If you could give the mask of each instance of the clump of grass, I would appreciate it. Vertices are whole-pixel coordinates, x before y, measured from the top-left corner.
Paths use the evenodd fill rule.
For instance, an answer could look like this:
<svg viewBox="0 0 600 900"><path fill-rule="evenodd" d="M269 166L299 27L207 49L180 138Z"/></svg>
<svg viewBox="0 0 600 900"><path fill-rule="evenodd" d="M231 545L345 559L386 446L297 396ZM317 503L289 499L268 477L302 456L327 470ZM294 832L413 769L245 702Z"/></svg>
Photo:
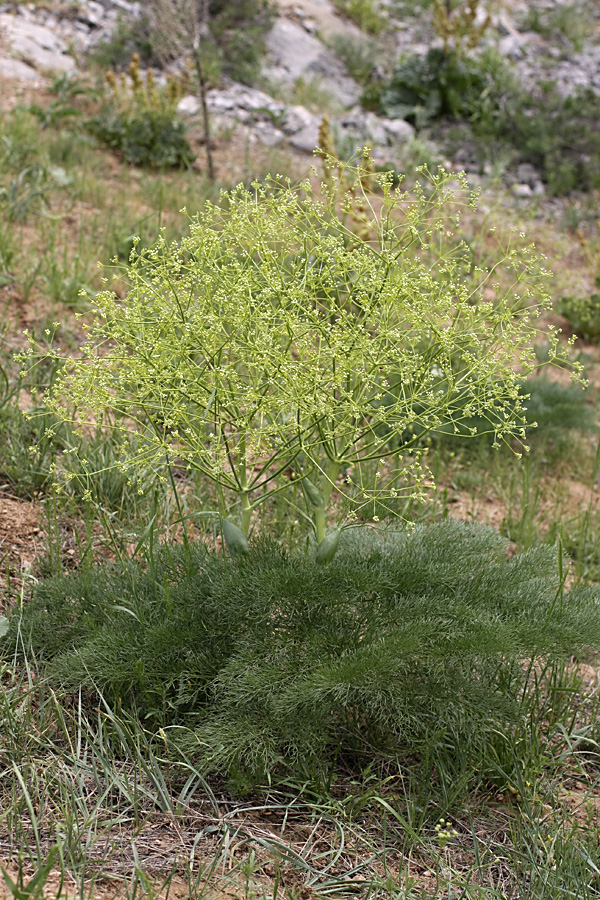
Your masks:
<svg viewBox="0 0 600 900"><path fill-rule="evenodd" d="M551 900L563 895L594 899L598 834L593 802L596 759L594 721L597 706L588 691L577 695L586 708L586 720L573 722L570 700L582 685L569 664L531 669L521 683L522 727L492 734L476 764L463 748L438 744L423 748L419 759L395 759L365 768L358 778L340 763L323 773L312 772L274 782L246 800L239 795L248 789L248 779L241 770L228 781L229 792L203 778L190 756L177 756L140 721L103 703L93 711L47 688L32 659L19 671L12 665L1 665L0 721L3 741L0 836L12 863L11 879L25 891L43 886L49 856L56 862L47 889L66 878L82 897L90 897L122 880L124 897L159 896L178 875L189 898L210 897L220 888L250 900L291 882L315 893L347 897L349 884L359 882L367 894L413 900L439 895L492 900L512 896ZM565 804L566 787L582 785L578 803ZM174 836L170 847L166 845L164 824ZM490 787L504 795L490 797ZM468 789L468 806L461 807Z"/></svg>
<svg viewBox="0 0 600 900"><path fill-rule="evenodd" d="M278 767L326 766L338 747L352 766L369 758L411 751L443 734L443 741L475 747L492 722L510 723L517 711L508 688L520 671L520 660L538 656L567 654L585 646L600 646L600 597L595 590L579 588L566 593L556 566L556 551L546 546L508 559L504 540L487 527L448 521L410 531L388 531L384 539L366 529L344 532L337 558L325 568L310 557L291 557L272 544L261 544L248 555L230 562L199 546L167 547L149 557L147 570L133 563L121 568L91 569L39 583L32 600L12 621L13 632L40 658L48 660L50 677L72 688L83 687L162 725L181 725L183 743L194 751L205 771L246 771L259 776Z"/></svg>
<svg viewBox="0 0 600 900"><path fill-rule="evenodd" d="M369 38L361 38L355 39L348 35L334 34L329 39L329 44L335 53L342 62L351 76L360 84L364 86L370 85L377 65L379 53L376 41Z"/></svg>
<svg viewBox="0 0 600 900"><path fill-rule="evenodd" d="M338 11L353 21L362 30L373 35L378 35L383 31L386 26L386 20L382 14L378 5L374 0L334 0L334 4Z"/></svg>
<svg viewBox="0 0 600 900"><path fill-rule="evenodd" d="M532 6L528 9L523 22L523 28L536 32L548 40L555 38L557 33L565 38L573 45L573 49L577 52L581 52L587 39L593 34L594 26L594 20L590 9L586 2L559 4L553 9L542 9Z"/></svg>
<svg viewBox="0 0 600 900"><path fill-rule="evenodd" d="M10 485L11 490L16 496L29 499L49 489L52 481L52 469L57 453L64 449L68 427L58 421L55 416L41 409L37 410L35 419L27 420L19 409L13 404L9 404L0 409L0 430L3 435L2 446L0 450L0 482Z"/></svg>
<svg viewBox="0 0 600 900"><path fill-rule="evenodd" d="M290 99L294 104L304 106L309 109L314 111L323 112L323 110L332 110L337 108L337 104L331 92L324 83L322 79L318 76L309 77L305 78L301 76L295 82L289 94Z"/></svg>

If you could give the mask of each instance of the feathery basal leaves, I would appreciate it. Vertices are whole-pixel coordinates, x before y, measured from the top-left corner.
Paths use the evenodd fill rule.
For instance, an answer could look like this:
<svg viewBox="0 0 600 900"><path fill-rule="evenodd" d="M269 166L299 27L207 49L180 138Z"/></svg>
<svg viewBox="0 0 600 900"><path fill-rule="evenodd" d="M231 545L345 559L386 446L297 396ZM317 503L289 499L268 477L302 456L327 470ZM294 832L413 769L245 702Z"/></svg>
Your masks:
<svg viewBox="0 0 600 900"><path fill-rule="evenodd" d="M196 548L165 548L148 574L133 564L127 574L109 568L41 582L31 603L23 609L19 633L40 657L48 659L50 676L73 688L84 685L163 724L180 725L205 769L223 771L243 765L260 772L282 761L287 765L322 762L334 748L366 754L413 750L437 733L449 740L477 742L488 726L509 721L515 707L505 687L524 660L537 656L569 654L587 646L600 647L600 595L595 588L578 588L565 595L560 589L555 549L543 546L508 559L506 541L484 526L449 521L411 531L386 533L385 539L362 528L343 532L339 553L326 568L307 558L290 557L273 545L261 545L233 562Z"/></svg>

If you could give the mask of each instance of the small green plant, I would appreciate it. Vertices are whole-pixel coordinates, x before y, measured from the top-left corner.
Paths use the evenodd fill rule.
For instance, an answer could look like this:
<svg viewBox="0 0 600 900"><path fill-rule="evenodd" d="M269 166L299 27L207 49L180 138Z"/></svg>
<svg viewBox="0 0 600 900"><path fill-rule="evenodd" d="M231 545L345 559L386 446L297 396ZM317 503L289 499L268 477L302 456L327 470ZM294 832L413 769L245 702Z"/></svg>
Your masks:
<svg viewBox="0 0 600 900"><path fill-rule="evenodd" d="M334 0L335 7L344 15L353 21L362 30L373 35L378 35L383 31L386 26L387 22L382 13L376 0Z"/></svg>
<svg viewBox="0 0 600 900"><path fill-rule="evenodd" d="M463 58L454 51L447 51L441 48L432 48L423 56L416 55L410 57L396 66L389 82L381 91L381 105L384 112L392 118L402 118L422 127L439 118L469 116L488 84L485 72L477 60Z"/></svg>
<svg viewBox="0 0 600 900"><path fill-rule="evenodd" d="M33 877L26 882L24 874L23 857L19 856L17 876L14 881L4 868L0 868L7 890L12 900L43 900L46 883L58 856L58 845L51 848L44 861L38 868ZM64 881L64 875L61 870L60 884L56 896L60 898Z"/></svg>
<svg viewBox="0 0 600 900"><path fill-rule="evenodd" d="M54 483L67 483L69 495L80 501L85 498L103 510L111 512L118 512L121 519L134 519L140 512L140 508L156 497L157 480L155 472L150 468L139 467L133 478L122 471L118 464L122 449L117 434L111 434L109 429L98 428L95 432L69 442L67 450L60 461L60 465L54 464L53 473Z"/></svg>
<svg viewBox="0 0 600 900"><path fill-rule="evenodd" d="M248 533L253 511L303 478L313 481L323 500L316 504L309 494L303 518L321 543L334 496L339 519L348 525L376 500L383 505L405 494L423 500L427 471L417 446L420 436L480 414L499 441L524 435L519 380L538 365L533 346L539 311L550 303L544 291L545 274L532 248L513 236L491 269L474 267L469 251L453 234L461 205L475 202L463 178L426 172L412 195L391 187L390 178L331 159L329 176L318 194L307 181L296 188L281 180L237 189L191 220L187 236L169 245L163 234L153 247L132 255L129 265L115 264L116 275L128 285L125 303L108 288L96 296L89 340L80 358L68 362L47 398L49 408L69 421L74 417L64 398L71 398L79 425L112 409L115 427L126 441L134 437L135 449L119 465L132 473L138 464L162 465L173 458L212 481L222 516L238 506L243 531ZM555 332L550 331L551 358L566 359ZM496 300L483 302L481 292L490 283Z"/></svg>
<svg viewBox="0 0 600 900"><path fill-rule="evenodd" d="M364 87L360 97L360 105L366 110L380 113L382 110L382 92L383 86L381 82L373 80Z"/></svg>
<svg viewBox="0 0 600 900"><path fill-rule="evenodd" d="M69 444L70 429L42 406L32 410L33 418L27 418L15 403L19 391L15 387L12 402L5 402L0 408L0 427L3 437L0 453L0 483L11 485L11 493L19 497L30 499L50 490L56 458Z"/></svg>
<svg viewBox="0 0 600 900"><path fill-rule="evenodd" d="M15 175L39 162L42 150L41 141L41 127L36 117L27 109L18 105L10 114L0 117L0 153L1 171Z"/></svg>
<svg viewBox="0 0 600 900"><path fill-rule="evenodd" d="M135 165L156 167L161 169L185 166L193 162L194 156L186 137L185 124L177 118L176 107L182 90L174 79L169 79L165 88L157 88L150 68L147 72L145 79L141 76L139 55L134 54L129 67L129 81L124 75L120 80L113 71L107 74L108 94L99 113L88 121L87 126L93 135L107 145L120 151L128 162Z"/></svg>
<svg viewBox="0 0 600 900"><path fill-rule="evenodd" d="M88 61L103 71L112 69L120 72L126 70L133 54L138 54L142 63L147 66L156 65L158 61L152 43L151 25L147 16L139 15L132 17L121 14L118 18L115 26L109 35L94 44L87 54Z"/></svg>
<svg viewBox="0 0 600 900"><path fill-rule="evenodd" d="M44 207L46 195L49 187L48 180L48 169L39 163L25 168L5 186L0 186L0 209L8 222L15 222L22 221L29 213L38 211Z"/></svg>
<svg viewBox="0 0 600 900"><path fill-rule="evenodd" d="M32 105L27 108L38 120L43 129L58 127L67 120L80 117L83 112L77 102L83 98L97 98L97 91L70 73L64 73L53 78L50 90L57 98L48 106Z"/></svg>
<svg viewBox="0 0 600 900"><path fill-rule="evenodd" d="M0 366L0 432L3 438L0 444L0 484L10 485L10 492L14 495L28 499L38 496L50 488L55 460L69 444L71 430L66 423L58 419L41 404L30 410L34 415L30 418L20 408L19 401L24 388L23 380L14 373L9 366ZM50 360L42 362L27 385L34 399L38 392L47 389L56 374L56 367ZM46 337L52 332L48 328Z"/></svg>
<svg viewBox="0 0 600 900"><path fill-rule="evenodd" d="M29 214L38 214L44 211L49 204L50 200L58 196L70 186L71 182L70 178L61 166L53 165L46 159L24 169L5 186L0 186L0 208L8 222L24 221Z"/></svg>
<svg viewBox="0 0 600 900"><path fill-rule="evenodd" d="M104 509L131 518L142 503L154 495L156 484L156 474L150 469L141 467L132 478L121 471L118 466L121 449L117 437L98 429L83 436L74 435L69 427L42 407L33 408L25 415L16 404L21 387L6 381L4 398L0 397L0 428L4 437L0 451L0 484L9 485L11 494L28 500L50 494L58 484L68 485L68 495L80 501L84 497ZM0 370L3 380L8 377Z"/></svg>
<svg viewBox="0 0 600 900"><path fill-rule="evenodd" d="M18 258L14 232L10 227L10 223L5 221L4 223L0 223L0 287L12 284L16 279L14 273L13 266Z"/></svg>
<svg viewBox="0 0 600 900"><path fill-rule="evenodd" d="M594 280L595 286L600 288L600 219L597 218L595 222L595 236L588 236L582 228L577 228L576 233L578 241L582 249Z"/></svg>

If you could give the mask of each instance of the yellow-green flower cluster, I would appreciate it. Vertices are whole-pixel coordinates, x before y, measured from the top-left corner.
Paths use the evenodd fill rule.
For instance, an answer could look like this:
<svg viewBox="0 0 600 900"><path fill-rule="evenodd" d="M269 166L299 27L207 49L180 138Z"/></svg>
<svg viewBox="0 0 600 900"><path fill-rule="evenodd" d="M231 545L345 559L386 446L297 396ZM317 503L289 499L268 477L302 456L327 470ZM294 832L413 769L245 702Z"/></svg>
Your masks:
<svg viewBox="0 0 600 900"><path fill-rule="evenodd" d="M540 258L516 235L498 251L494 265L477 268L467 246L457 237L460 209L474 202L465 182L456 176L423 172L423 183L410 195L394 188L384 175L371 190L360 169L348 169L337 183L293 186L281 179L234 190L190 220L188 234L171 244L162 233L149 250L134 251L127 266L115 264L116 276L128 285L124 300L108 289L98 295L87 342L80 357L66 365L54 386L49 405L61 416L96 421L105 410L112 411L112 427L135 436L135 452L122 458L122 468L176 459L217 483L221 497L239 497L245 531L253 509L274 493L290 488L290 469L316 481L325 503L314 511L317 535L323 537L326 509L333 490L344 493L354 517L364 505L392 500L404 492L421 500L428 475L420 460L423 436L452 422L459 433L462 421L484 416L499 440L524 436L518 382L538 364L533 350L539 312L548 304ZM343 188L351 176L370 218L368 239L358 238L344 209ZM550 333L553 357L561 355L557 334Z"/></svg>

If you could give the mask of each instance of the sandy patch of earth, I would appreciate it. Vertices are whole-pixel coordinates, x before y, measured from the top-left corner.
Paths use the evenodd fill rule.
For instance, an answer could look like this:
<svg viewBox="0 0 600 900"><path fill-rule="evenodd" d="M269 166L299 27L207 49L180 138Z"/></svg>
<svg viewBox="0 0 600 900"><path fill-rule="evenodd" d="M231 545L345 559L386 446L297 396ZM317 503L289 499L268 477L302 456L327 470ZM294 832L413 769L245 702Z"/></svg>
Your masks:
<svg viewBox="0 0 600 900"><path fill-rule="evenodd" d="M144 890L138 882L136 896L141 899L151 897L155 900L187 900L191 896L189 882L180 877L170 879L157 877L152 883L149 891ZM52 898L56 900L74 900L81 895L79 887L67 872L62 879L59 870L52 870L45 883L42 894L35 893L35 897ZM120 887L119 883L123 879L107 880L94 883L92 897L96 900L123 900L130 895L131 884ZM217 886L211 887L203 887L203 897L207 900L237 900L244 895L241 884L236 892L236 885L232 885L231 890L225 890ZM13 900L13 895L0 872L0 900ZM0 866L15 883L18 876L18 866L0 861ZM24 866L23 880L26 892L28 884L35 875ZM91 890L91 881L87 890Z"/></svg>
<svg viewBox="0 0 600 900"><path fill-rule="evenodd" d="M0 608L7 605L9 589L9 575L12 589L19 586L23 574L31 571L35 558L42 549L43 534L40 524L40 509L33 504L10 497L0 491Z"/></svg>

